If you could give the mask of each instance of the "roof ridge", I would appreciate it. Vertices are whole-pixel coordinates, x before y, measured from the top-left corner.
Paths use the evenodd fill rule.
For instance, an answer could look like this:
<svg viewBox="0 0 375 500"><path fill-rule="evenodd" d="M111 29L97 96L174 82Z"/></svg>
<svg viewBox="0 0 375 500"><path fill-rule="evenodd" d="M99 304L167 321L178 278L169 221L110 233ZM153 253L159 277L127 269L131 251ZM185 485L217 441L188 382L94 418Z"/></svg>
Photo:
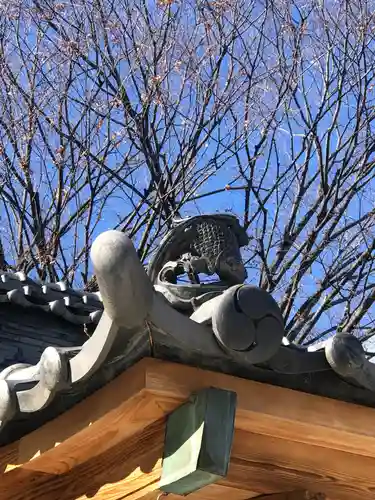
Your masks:
<svg viewBox="0 0 375 500"><path fill-rule="evenodd" d="M22 271L16 272L0 271L0 303L12 303L27 308L37 308L46 312L50 312L74 324L97 324L103 312L103 305L100 292L88 292L71 288L66 282L62 281L42 284L29 277Z"/></svg>

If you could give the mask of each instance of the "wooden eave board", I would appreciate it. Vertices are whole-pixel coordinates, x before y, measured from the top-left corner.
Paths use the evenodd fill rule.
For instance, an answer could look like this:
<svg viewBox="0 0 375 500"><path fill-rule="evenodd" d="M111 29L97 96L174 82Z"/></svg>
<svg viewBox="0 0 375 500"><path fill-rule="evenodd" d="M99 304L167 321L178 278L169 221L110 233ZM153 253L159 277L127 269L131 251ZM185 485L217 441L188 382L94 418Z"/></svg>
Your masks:
<svg viewBox="0 0 375 500"><path fill-rule="evenodd" d="M326 493L331 500L351 500L375 498L375 448L374 409L363 407L199 369L151 359L144 359L119 377L67 412L20 440L0 450L0 463L4 472L0 481L0 500L85 499L108 500L123 498L134 500L145 498L157 500L166 416L189 397L191 393L204 387L213 386L236 391L238 398L233 449L229 473L220 483L203 489L191 496L195 500L209 500L224 497L234 500L243 500L262 494L303 489Z"/></svg>

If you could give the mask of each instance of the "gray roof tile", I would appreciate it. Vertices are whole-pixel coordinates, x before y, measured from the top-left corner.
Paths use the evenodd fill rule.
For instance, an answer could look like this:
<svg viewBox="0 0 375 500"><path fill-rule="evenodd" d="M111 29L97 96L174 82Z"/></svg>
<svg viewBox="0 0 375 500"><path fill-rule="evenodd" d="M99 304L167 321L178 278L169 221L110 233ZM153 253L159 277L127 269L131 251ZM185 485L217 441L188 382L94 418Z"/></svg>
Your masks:
<svg viewBox="0 0 375 500"><path fill-rule="evenodd" d="M103 308L100 292L87 292L73 289L69 287L63 282L48 284L40 284L28 277L22 272L13 273L0 271L0 303L12 303L27 308L36 308L46 312L50 312L74 324L97 324L102 314Z"/></svg>

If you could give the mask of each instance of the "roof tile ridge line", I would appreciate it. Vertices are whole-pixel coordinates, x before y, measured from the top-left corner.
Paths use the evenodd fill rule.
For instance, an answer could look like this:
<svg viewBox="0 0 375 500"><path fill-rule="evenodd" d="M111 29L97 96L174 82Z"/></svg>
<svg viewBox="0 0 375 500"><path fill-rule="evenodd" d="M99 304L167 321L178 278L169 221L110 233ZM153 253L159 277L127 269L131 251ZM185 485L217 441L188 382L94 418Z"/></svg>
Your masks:
<svg viewBox="0 0 375 500"><path fill-rule="evenodd" d="M38 308L64 318L66 320L75 324L88 324L92 323L97 324L100 318L103 307L102 300L100 292L87 292L74 289L70 287L63 281L41 284L31 278L27 277L24 272L17 272L13 273L0 271L0 290L6 293L0 296L0 302L10 302L26 308ZM34 296L45 303L29 300Z"/></svg>
<svg viewBox="0 0 375 500"><path fill-rule="evenodd" d="M86 296L95 298L100 301L102 301L100 291L96 292L92 292L81 289L77 289L68 285L66 281L62 280L57 281L53 282L43 282L41 283L25 274L23 271L12 272L0 270L0 287L9 280L14 280L22 284L22 286L31 285L41 289L51 289L54 291L63 292L74 295L80 297ZM43 292L44 294L47 290Z"/></svg>
<svg viewBox="0 0 375 500"><path fill-rule="evenodd" d="M18 413L33 413L39 411L49 405L59 391L66 389L88 378L100 368L105 361L115 340L119 335L133 337L143 329L146 317L150 311L154 294L153 286L137 255L136 251L130 239L120 231L109 231L96 238L91 250L91 256L101 292L105 310L93 334L81 347L71 348L47 347L42 354L40 360L35 366L25 365L9 367L0 373L0 432L6 427L6 423L13 419ZM31 389L24 389L24 383L35 383Z"/></svg>

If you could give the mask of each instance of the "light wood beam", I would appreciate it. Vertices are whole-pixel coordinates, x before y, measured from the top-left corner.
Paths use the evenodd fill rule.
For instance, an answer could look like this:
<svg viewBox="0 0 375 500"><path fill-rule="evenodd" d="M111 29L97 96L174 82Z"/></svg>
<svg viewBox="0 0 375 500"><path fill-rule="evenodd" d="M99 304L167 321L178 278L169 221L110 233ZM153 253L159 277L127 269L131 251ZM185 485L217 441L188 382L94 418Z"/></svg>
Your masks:
<svg viewBox="0 0 375 500"><path fill-rule="evenodd" d="M0 500L118 500L126 498L128 500L156 500L161 493L159 489L159 482L162 468L161 466L165 432L165 422L161 420L151 425L135 436L103 454L76 467L68 473L59 475L48 474L28 469L16 468L2 477L6 480L0 482ZM250 490L215 484L189 495L189 500L246 500L260 494ZM181 500L182 496L168 495L168 500Z"/></svg>
<svg viewBox="0 0 375 500"><path fill-rule="evenodd" d="M99 391L61 416L10 446L0 449L0 463L10 471L0 476L0 500L74 500L79 499L112 500L137 495L141 498L156 500L161 470L165 417L197 390L212 386L234 391L237 395L236 427L231 461L228 476L216 486L228 491L244 491L248 498L257 494L273 494L277 492L304 489L314 492L325 492L331 500L371 500L375 489L375 444L374 409L353 405L198 369L155 360L144 360Z"/></svg>
<svg viewBox="0 0 375 500"><path fill-rule="evenodd" d="M332 451L327 456L327 449L307 447L301 444L237 431L233 446L232 458L227 476L214 486L221 489L223 500L226 492L231 500L230 493L235 492L239 500L255 497L254 494L268 494L285 491L306 489L314 493L325 492L331 500L372 500L375 483L373 476L374 464L373 459L367 458L367 464L353 455ZM148 427L144 432L98 457L78 466L66 474L55 476L17 468L4 476L4 481L0 481L0 500L115 500L125 497L129 500L157 500L161 470L161 460L164 436L164 422L162 421ZM208 491L204 488L195 494L196 500L205 500ZM170 496L169 500L177 500L177 496ZM10 482L12 473L16 474Z"/></svg>
<svg viewBox="0 0 375 500"><path fill-rule="evenodd" d="M326 495L319 493L312 493L305 490L300 490L298 491L286 492L256 497L256 500L326 500Z"/></svg>
<svg viewBox="0 0 375 500"><path fill-rule="evenodd" d="M330 498L349 500L363 496L371 496L375 490L375 478L373 472L375 468L375 458L360 456L319 446L314 446L278 438L236 430L233 443L231 465L236 467L229 472L228 481L235 473L237 486L242 481L244 485L247 477L253 490L268 493L304 489L314 492L323 492ZM266 490L267 486L271 488L270 492Z"/></svg>
<svg viewBox="0 0 375 500"><path fill-rule="evenodd" d="M32 470L52 474L63 474L80 464L112 448L166 415L165 411L159 407L156 400L145 391L148 360L144 360L134 366L86 399L56 418L12 444L0 449L0 471L7 471L20 466Z"/></svg>
<svg viewBox="0 0 375 500"><path fill-rule="evenodd" d="M360 455L375 457L375 429L374 423L375 409L326 398L288 389L186 366L154 360L149 366L147 374L147 389L157 400L160 407L165 411L172 411L177 402L185 401L190 393L208 386L213 386L237 392L237 407L235 428L266 435L278 437L302 443L322 446L326 448L349 452Z"/></svg>
<svg viewBox="0 0 375 500"><path fill-rule="evenodd" d="M205 387L213 386L237 392L237 408L235 428L270 436L281 437L288 440L375 458L375 442L374 409L346 403L230 376L152 359L144 359L88 398L54 420L12 444L0 449L0 471L19 466L53 474L66 473L75 466L109 449L138 432L156 420L170 413L194 392ZM119 421L127 423L119 427Z"/></svg>
<svg viewBox="0 0 375 500"><path fill-rule="evenodd" d="M165 425L164 421L159 420L125 441L93 458L75 467L67 473L58 475L46 473L29 469L17 468L3 475L0 481L0 500L74 500L81 498L90 498L112 500L137 492L145 490L144 494L157 490L160 477L162 452L164 444L164 435ZM122 425L128 425L125 420Z"/></svg>

